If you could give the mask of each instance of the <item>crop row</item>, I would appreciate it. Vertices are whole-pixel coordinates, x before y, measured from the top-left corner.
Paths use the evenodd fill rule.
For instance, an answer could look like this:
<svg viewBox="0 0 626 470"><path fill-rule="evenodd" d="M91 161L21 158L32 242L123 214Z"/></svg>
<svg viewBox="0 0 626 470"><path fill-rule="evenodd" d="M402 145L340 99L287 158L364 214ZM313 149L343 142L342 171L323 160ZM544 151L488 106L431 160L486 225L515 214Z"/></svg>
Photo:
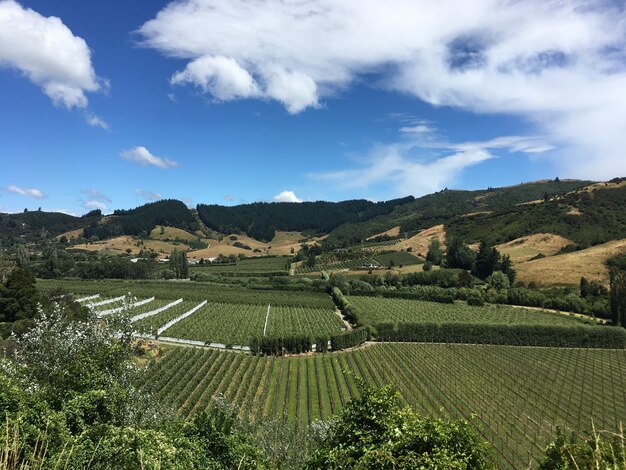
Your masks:
<svg viewBox="0 0 626 470"><path fill-rule="evenodd" d="M149 366L148 373L141 385L154 391L159 398L172 404L184 416L206 408L214 397L221 394L239 408L241 415L249 419L272 418L295 424L302 430L312 420L325 419L339 411L351 397L358 395L357 377L373 385L396 384L401 399L425 415L468 420L493 445L499 468L524 468L540 459L544 447L553 437L557 425L569 432L590 429L592 421L597 429L616 430L620 422L626 421L626 351L425 344L377 344L367 348L343 353L282 358L250 356L236 353L184 348L169 348L163 359Z"/></svg>
<svg viewBox="0 0 626 470"><path fill-rule="evenodd" d="M162 333L166 336L199 341L231 344L248 345L251 338L262 336L264 331L268 305L235 304L210 302L193 314L177 323ZM271 306L268 321L266 334L274 336L287 336L295 334L308 334L312 336L340 331L344 325L332 310L306 307L299 307Z"/></svg>
<svg viewBox="0 0 626 470"><path fill-rule="evenodd" d="M144 318L133 323L133 328L139 333L153 336L157 334L157 330L171 320L192 309L199 302L195 301L184 301L157 314ZM145 308L144 311L153 310L172 302L166 300L150 306L150 308Z"/></svg>
<svg viewBox="0 0 626 470"><path fill-rule="evenodd" d="M391 322L410 322L457 323L500 324L516 325L521 324L564 326L572 326L581 325L582 321L576 318L549 312L531 310L501 305L478 307L459 302L451 304L414 300L360 296L349 296L348 300L356 310L360 319L368 323Z"/></svg>
<svg viewBox="0 0 626 470"><path fill-rule="evenodd" d="M301 267L296 269L296 274L314 272L324 270L328 271L345 270L369 269L371 267L380 268L381 266L379 262L372 258L357 258L359 259L354 259L324 264L317 264L312 267Z"/></svg>
<svg viewBox="0 0 626 470"><path fill-rule="evenodd" d="M62 288L79 296L95 293L100 293L103 298L107 296L114 297L130 293L140 298L145 298L154 296L158 299L173 299L182 298L189 300L216 302L265 305L302 306L322 308L333 308L333 303L329 296L322 293L303 291L266 290L196 282L144 281L108 280L99 281L87 280L58 280L37 280L38 287L47 290Z"/></svg>

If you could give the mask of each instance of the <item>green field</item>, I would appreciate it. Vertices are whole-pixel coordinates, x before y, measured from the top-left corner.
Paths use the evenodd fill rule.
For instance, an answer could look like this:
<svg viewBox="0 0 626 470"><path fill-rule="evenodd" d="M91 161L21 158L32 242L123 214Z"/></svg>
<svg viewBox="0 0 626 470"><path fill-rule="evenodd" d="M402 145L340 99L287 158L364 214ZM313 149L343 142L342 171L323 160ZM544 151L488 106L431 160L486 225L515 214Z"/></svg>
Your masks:
<svg viewBox="0 0 626 470"><path fill-rule="evenodd" d="M240 408L240 414L252 420L262 417L286 420L303 428L308 422L336 414L348 400L358 394L355 377L363 377L367 383L378 385L392 383L399 389L401 400L415 407L418 412L435 417L461 418L472 422L485 439L492 442L499 468L525 468L543 455L543 449L554 436L556 426L562 426L566 431L590 429L592 422L597 429L617 430L619 422L626 422L626 351L431 344L376 344L369 347L349 352L284 358L251 356L238 353L174 347L166 349L164 357L150 366L143 385L156 392L157 397L172 404L184 416L207 407L212 397L220 394Z"/></svg>
<svg viewBox="0 0 626 470"><path fill-rule="evenodd" d="M268 305L231 304L225 303L209 303L190 316L182 320L163 332L164 336L207 342L214 342L226 344L248 345L251 338L263 335ZM267 330L267 336L289 336L295 334L308 334L312 335L339 332L344 325L332 310L306 307L271 306L269 315Z"/></svg>
<svg viewBox="0 0 626 470"><path fill-rule="evenodd" d="M381 264L373 258L360 258L356 259L328 263L319 263L312 267L300 267L296 269L296 274L315 272L321 271L356 270L369 269L368 266L381 267Z"/></svg>
<svg viewBox="0 0 626 470"><path fill-rule="evenodd" d="M464 303L447 304L424 301L363 296L348 296L349 302L355 307L363 321L373 324L384 322L417 322L499 324L524 325L528 324L537 325L553 325L572 326L583 325L584 321L572 316L535 310L531 310L503 305L489 305L482 307L470 306Z"/></svg>
<svg viewBox="0 0 626 470"><path fill-rule="evenodd" d="M253 274L261 275L265 273L270 273L285 272L288 270L289 262L291 258L282 256L283 257L268 257L246 258L239 261L235 264L208 264L198 265L190 267L191 272L202 272L219 274L222 273Z"/></svg>
<svg viewBox="0 0 626 470"><path fill-rule="evenodd" d="M183 298L187 300L232 303L242 303L263 305L304 306L309 307L334 309L334 305L330 297L326 293L306 291L290 291L254 289L237 286L195 282L152 281L135 281L113 280L92 281L80 280L41 280L37 280L37 287L47 291L56 288L63 288L67 291L76 295L101 294L102 297L114 297L130 293L140 298L155 296L159 299L172 299Z"/></svg>

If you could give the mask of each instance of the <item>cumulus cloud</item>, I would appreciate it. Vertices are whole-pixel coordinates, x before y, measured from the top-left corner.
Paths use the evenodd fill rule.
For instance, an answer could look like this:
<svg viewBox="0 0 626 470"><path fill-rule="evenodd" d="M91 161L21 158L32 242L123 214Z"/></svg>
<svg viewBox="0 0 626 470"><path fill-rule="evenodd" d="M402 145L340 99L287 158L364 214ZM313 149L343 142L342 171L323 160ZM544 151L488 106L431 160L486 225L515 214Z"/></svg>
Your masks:
<svg viewBox="0 0 626 470"><path fill-rule="evenodd" d="M99 209L102 211L106 211L108 210L108 206L103 202L96 200L87 200L82 203L82 207L88 210Z"/></svg>
<svg viewBox="0 0 626 470"><path fill-rule="evenodd" d="M5 191L12 193L37 199L42 199L47 196L40 190L35 188L23 188L13 185L5 187Z"/></svg>
<svg viewBox="0 0 626 470"><path fill-rule="evenodd" d="M508 136L481 142L450 143L439 141L420 140L376 146L374 150L362 160L362 164L356 168L331 172L312 174L310 178L335 183L337 187L350 189L355 188L369 189L374 188L382 188L386 193L393 192L399 195L411 194L419 196L437 191L453 184L465 169L497 157L496 150L508 153L540 153L552 148L549 143L538 137Z"/></svg>
<svg viewBox="0 0 626 470"><path fill-rule="evenodd" d="M156 156L150 153L146 147L139 146L123 151L119 154L122 158L144 165L150 165L165 169L179 166L178 162L169 159Z"/></svg>
<svg viewBox="0 0 626 470"><path fill-rule="evenodd" d="M88 124L93 127L99 127L105 130L109 130L109 126L107 122L105 121L100 117L94 114L89 113L85 117L87 124Z"/></svg>
<svg viewBox="0 0 626 470"><path fill-rule="evenodd" d="M479 113L500 113L522 117L558 144L558 151L550 152L564 175L598 179L626 173L626 160L622 151L626 146L626 57L626 12L623 3L608 0L526 1L476 0L471 2L416 0L302 0L297 2L241 0L181 0L172 2L139 29L145 45L173 57L188 60L188 65L171 80L176 83L192 83L219 99L256 98L278 100L293 114L318 105L322 98L341 92L357 82L370 81L381 87L407 93L435 106L450 106ZM414 134L423 130L414 125Z"/></svg>
<svg viewBox="0 0 626 470"><path fill-rule="evenodd" d="M140 197L147 200L152 201L163 199L163 198L159 193L155 193L147 190L139 189L135 189L135 194Z"/></svg>
<svg viewBox="0 0 626 470"><path fill-rule="evenodd" d="M223 195L223 200L224 200L228 202L233 202L234 200L234 196L230 195L225 195L224 197Z"/></svg>
<svg viewBox="0 0 626 470"><path fill-rule="evenodd" d="M24 8L13 0L1 0L0 5L0 65L16 69L20 71L47 94L56 106L84 108L89 104L85 93L99 91L105 82L98 78L91 63L91 52L85 41L76 35L57 17L45 17L30 9Z"/></svg>
<svg viewBox="0 0 626 470"><path fill-rule="evenodd" d="M294 192L290 190L286 190L281 192L273 197L274 202L285 202L298 203L302 202L302 200L296 196Z"/></svg>

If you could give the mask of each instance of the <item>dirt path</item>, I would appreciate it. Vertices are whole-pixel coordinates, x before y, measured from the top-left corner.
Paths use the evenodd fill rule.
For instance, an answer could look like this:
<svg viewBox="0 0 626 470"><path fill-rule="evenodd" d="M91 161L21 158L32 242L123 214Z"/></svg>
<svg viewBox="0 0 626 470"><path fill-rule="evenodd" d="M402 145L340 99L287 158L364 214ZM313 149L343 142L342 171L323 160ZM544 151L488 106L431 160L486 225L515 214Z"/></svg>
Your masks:
<svg viewBox="0 0 626 470"><path fill-rule="evenodd" d="M349 331L353 329L351 324L346 320L344 318L341 311L338 307L336 307L335 312L335 313L340 319L346 327L346 330Z"/></svg>

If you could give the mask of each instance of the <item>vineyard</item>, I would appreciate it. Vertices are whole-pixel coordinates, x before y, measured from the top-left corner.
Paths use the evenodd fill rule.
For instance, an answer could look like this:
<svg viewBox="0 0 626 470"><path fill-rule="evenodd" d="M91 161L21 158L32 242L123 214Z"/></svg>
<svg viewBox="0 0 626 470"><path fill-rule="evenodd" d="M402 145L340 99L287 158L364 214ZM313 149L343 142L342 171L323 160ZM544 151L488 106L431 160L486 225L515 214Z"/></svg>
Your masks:
<svg viewBox="0 0 626 470"><path fill-rule="evenodd" d="M191 267L192 272L222 273L257 274L287 272L287 268L289 264L290 257L258 257L256 258L246 258L239 261L235 264L205 264Z"/></svg>
<svg viewBox="0 0 626 470"><path fill-rule="evenodd" d="M373 258L359 258L348 260L324 264L323 262L312 267L300 267L296 269L296 274L315 272L322 271L355 270L375 268L382 268L381 264Z"/></svg>
<svg viewBox="0 0 626 470"><path fill-rule="evenodd" d="M556 426L562 426L567 432L590 428L592 421L597 429L616 430L620 422L626 421L626 350L601 350L422 344L377 344L366 348L344 353L282 358L249 356L237 353L185 348L166 349L164 357L150 365L142 386L153 390L158 397L175 406L183 417L206 408L212 397L221 394L240 409L240 414L252 420L263 417L285 420L285 424L294 423L302 430L310 421L327 418L338 412L348 400L358 394L357 376L374 385L395 384L403 401L415 407L418 412L432 416L466 419L492 444L500 468L523 468L536 463L543 453L543 449L554 436Z"/></svg>
<svg viewBox="0 0 626 470"><path fill-rule="evenodd" d="M583 321L571 316L541 311L531 310L502 305L490 305L482 307L470 306L464 303L446 304L426 301L360 296L348 296L349 301L357 311L359 316L363 321L373 324L383 322L418 322L451 323L494 324L509 324L556 325L571 326L582 325Z"/></svg>
<svg viewBox="0 0 626 470"><path fill-rule="evenodd" d="M207 342L213 342L227 344L248 345L251 338L257 336L263 336L268 305L233 304L221 303L209 303L191 315L177 323L163 332L164 336ZM295 334L308 334L313 335L339 332L344 325L332 310L304 307L270 306L266 335L279 336L287 336Z"/></svg>
<svg viewBox="0 0 626 470"><path fill-rule="evenodd" d="M169 321L179 316L193 308L198 303L195 301L184 301L170 307L154 315L151 315L133 322L134 329L139 333L145 335L155 336L159 328L166 324ZM159 301L159 304L155 304L152 311L172 303L169 301Z"/></svg>
<svg viewBox="0 0 626 470"><path fill-rule="evenodd" d="M230 303L241 303L263 305L301 306L305 307L334 309L334 305L328 294L308 291L286 291L244 288L244 287L196 282L140 281L109 280L99 281L64 280L38 280L36 285L44 290L50 290L61 287L77 296L87 296L98 292L103 297L110 297L121 296L129 293L140 298L146 298L154 296L160 299L175 299L182 298L189 300Z"/></svg>

